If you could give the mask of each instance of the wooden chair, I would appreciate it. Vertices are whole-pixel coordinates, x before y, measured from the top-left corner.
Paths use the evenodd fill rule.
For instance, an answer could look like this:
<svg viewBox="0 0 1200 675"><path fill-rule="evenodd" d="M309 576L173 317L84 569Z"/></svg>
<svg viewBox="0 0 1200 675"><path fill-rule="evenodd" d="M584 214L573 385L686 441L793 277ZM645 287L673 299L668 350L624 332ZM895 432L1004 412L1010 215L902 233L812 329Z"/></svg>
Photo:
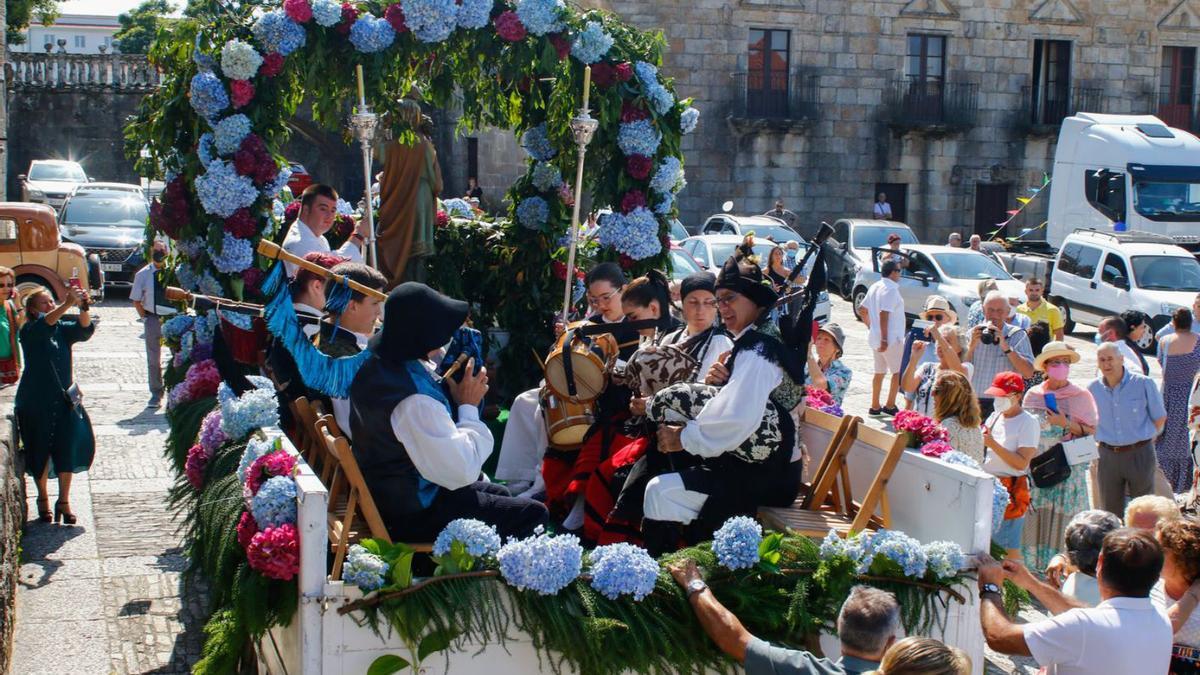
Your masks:
<svg viewBox="0 0 1200 675"><path fill-rule="evenodd" d="M904 452L905 437L867 427L859 421L851 424L838 446L830 448L828 464L823 458L821 474L808 498L802 504L787 508L760 509L760 519L769 527L788 530L816 538L823 538L831 529L845 537L869 528L889 527L891 521L886 492L887 485ZM882 451L883 459L861 503L854 502L851 494L847 459L856 449L860 452ZM838 499L834 499L834 485L839 480L844 494Z"/></svg>

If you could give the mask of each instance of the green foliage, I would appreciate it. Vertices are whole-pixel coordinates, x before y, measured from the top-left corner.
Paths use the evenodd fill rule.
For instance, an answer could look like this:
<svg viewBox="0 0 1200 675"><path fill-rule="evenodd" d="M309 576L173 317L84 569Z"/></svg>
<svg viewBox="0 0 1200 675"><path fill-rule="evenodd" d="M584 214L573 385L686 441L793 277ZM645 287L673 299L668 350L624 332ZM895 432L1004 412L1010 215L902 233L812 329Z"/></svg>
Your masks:
<svg viewBox="0 0 1200 675"><path fill-rule="evenodd" d="M210 601L214 607L224 606L234 588L234 579L239 563L245 562L245 555L237 540L236 526L244 509L242 498L242 485L238 482L236 474L228 474L206 485L199 498L195 516L194 534L189 541L189 553L193 570L202 572L210 585Z"/></svg>
<svg viewBox="0 0 1200 675"><path fill-rule="evenodd" d="M214 396L183 403L168 411L166 415L170 429L165 448L165 453L177 475L183 473L189 449L195 442L202 423L205 416L216 407L217 401Z"/></svg>
<svg viewBox="0 0 1200 675"><path fill-rule="evenodd" d="M59 15L58 4L57 0L6 0L6 37L8 45L20 45L26 42L25 30L34 22L47 26L51 25ZM35 46L40 49L40 45Z"/></svg>
<svg viewBox="0 0 1200 675"><path fill-rule="evenodd" d="M224 675L237 672L239 660L247 640L247 636L238 614L231 609L225 608L214 613L203 629L206 636L202 651L201 659L194 664L192 671L194 675Z"/></svg>
<svg viewBox="0 0 1200 675"><path fill-rule="evenodd" d="M175 20L165 16L175 11L176 7L166 0L147 0L136 8L117 17L120 28L113 36L118 42L120 52L127 54L146 54L160 26Z"/></svg>
<svg viewBox="0 0 1200 675"><path fill-rule="evenodd" d="M367 675L390 675L401 671L410 667L409 662L396 655L389 654L381 656L374 660L368 669Z"/></svg>

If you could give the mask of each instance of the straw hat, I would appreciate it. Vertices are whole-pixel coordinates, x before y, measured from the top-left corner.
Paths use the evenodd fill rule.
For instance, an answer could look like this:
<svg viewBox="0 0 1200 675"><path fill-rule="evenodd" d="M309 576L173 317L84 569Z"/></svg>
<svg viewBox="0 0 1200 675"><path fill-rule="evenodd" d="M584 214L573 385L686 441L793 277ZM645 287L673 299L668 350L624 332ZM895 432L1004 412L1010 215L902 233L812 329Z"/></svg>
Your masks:
<svg viewBox="0 0 1200 675"><path fill-rule="evenodd" d="M1039 355L1035 358L1034 365L1036 370L1043 371L1045 362L1050 359L1063 357L1067 357L1071 363L1075 363L1080 360L1080 356L1076 350L1066 343L1062 341L1053 341L1047 343Z"/></svg>
<svg viewBox="0 0 1200 675"><path fill-rule="evenodd" d="M952 309L950 304L945 297L938 295L929 295L926 300L921 314L921 318L927 320L926 316L929 312L934 311L940 312L949 315L951 323L957 323L958 319L957 313Z"/></svg>

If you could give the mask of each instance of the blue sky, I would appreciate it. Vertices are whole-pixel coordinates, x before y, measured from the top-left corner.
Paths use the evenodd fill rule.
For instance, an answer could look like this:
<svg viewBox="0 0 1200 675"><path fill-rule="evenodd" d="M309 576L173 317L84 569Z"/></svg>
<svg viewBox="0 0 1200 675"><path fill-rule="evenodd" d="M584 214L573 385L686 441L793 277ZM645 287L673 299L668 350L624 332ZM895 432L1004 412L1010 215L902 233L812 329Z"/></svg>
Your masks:
<svg viewBox="0 0 1200 675"><path fill-rule="evenodd" d="M142 0L65 0L59 3L60 12L64 14L72 14L117 15L135 8L141 4ZM172 0L174 4L181 8L186 4L186 0Z"/></svg>

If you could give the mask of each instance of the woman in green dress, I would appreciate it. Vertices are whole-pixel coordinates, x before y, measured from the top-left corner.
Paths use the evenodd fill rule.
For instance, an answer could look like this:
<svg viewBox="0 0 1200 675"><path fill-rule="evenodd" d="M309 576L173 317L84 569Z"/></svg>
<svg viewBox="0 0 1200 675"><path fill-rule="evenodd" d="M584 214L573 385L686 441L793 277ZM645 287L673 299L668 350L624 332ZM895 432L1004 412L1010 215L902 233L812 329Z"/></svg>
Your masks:
<svg viewBox="0 0 1200 675"><path fill-rule="evenodd" d="M28 296L25 302L27 321L18 333L25 364L16 395L15 408L26 458L26 469L34 477L37 490L39 519L43 522L62 520L67 524L75 525L76 519L69 506L69 494L73 473L89 469L94 455L95 443L90 420L84 408L73 405L67 393L73 382L71 346L92 336L94 329L83 290L72 289L65 302L57 306L47 290L39 290ZM50 475L56 475L59 483L59 498L55 505L53 519L50 512L47 485ZM66 311L77 305L81 308L78 319L65 318Z"/></svg>

